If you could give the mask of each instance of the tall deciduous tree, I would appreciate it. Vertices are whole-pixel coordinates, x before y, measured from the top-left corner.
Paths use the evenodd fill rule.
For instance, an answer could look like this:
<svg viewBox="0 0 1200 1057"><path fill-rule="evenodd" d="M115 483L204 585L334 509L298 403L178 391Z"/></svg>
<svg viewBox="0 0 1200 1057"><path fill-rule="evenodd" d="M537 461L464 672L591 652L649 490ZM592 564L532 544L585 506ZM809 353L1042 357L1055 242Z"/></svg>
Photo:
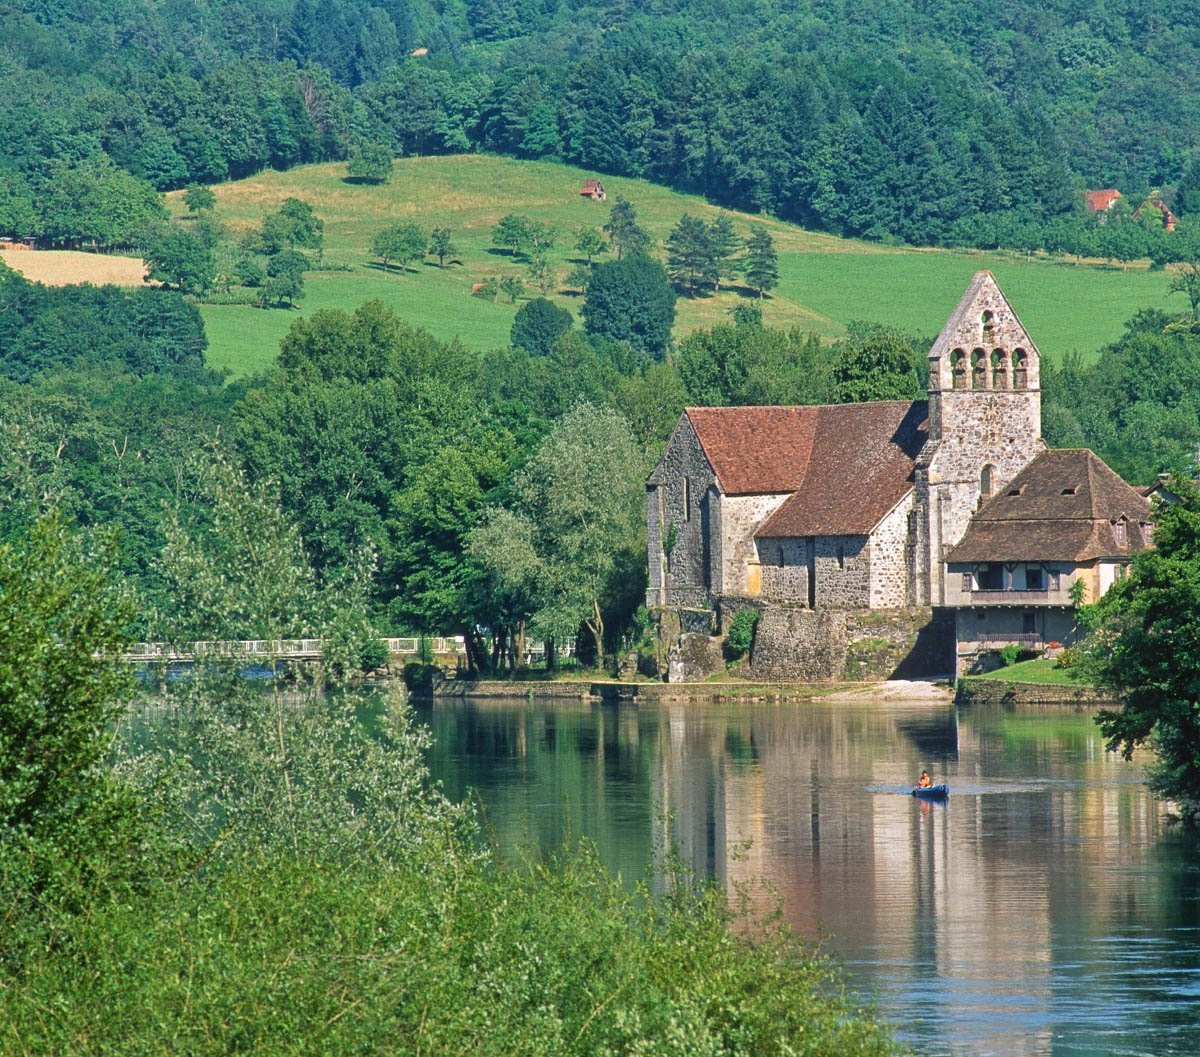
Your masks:
<svg viewBox="0 0 1200 1057"><path fill-rule="evenodd" d="M352 152L347 165L347 176L352 180L379 185L389 183L393 169L393 157L391 149L384 144L368 142L359 145Z"/></svg>
<svg viewBox="0 0 1200 1057"><path fill-rule="evenodd" d="M211 284L214 272L213 255L211 250L199 236L174 225L164 230L150 242L143 254L148 268L148 278L172 286L185 293L201 293Z"/></svg>
<svg viewBox="0 0 1200 1057"><path fill-rule="evenodd" d="M1087 641L1087 664L1094 681L1119 692L1121 708L1103 710L1095 717L1110 749L1130 758L1137 747L1148 745L1156 757L1147 774L1152 791L1175 802L1190 824L1200 820L1200 491L1188 480L1179 477L1169 487L1176 500L1158 508L1153 548L1136 554L1130 575L1116 584L1098 602L1083 611L1093 633Z"/></svg>
<svg viewBox="0 0 1200 1057"><path fill-rule="evenodd" d="M453 234L450 228L443 226L435 226L431 233L427 252L438 258L439 268L444 268L447 257L451 257L458 253L458 248L453 241Z"/></svg>
<svg viewBox="0 0 1200 1057"><path fill-rule="evenodd" d="M383 266L386 270L391 262L397 262L403 270L412 262L421 258L425 254L428 238L424 230L416 222L406 221L391 226L377 233L372 240L371 247L373 253L380 259Z"/></svg>
<svg viewBox="0 0 1200 1057"><path fill-rule="evenodd" d="M839 342L835 351L832 374L835 400L840 403L895 399L909 399L919 397L924 389L922 369L926 344L893 328L875 324L854 322L849 325L847 336Z"/></svg>
<svg viewBox="0 0 1200 1057"><path fill-rule="evenodd" d="M674 321L676 296L666 271L659 263L640 254L603 263L594 267L582 310L586 331L595 336L628 343L636 350L655 359L661 359L665 353Z"/></svg>
<svg viewBox="0 0 1200 1057"><path fill-rule="evenodd" d="M624 556L644 548L642 529L646 456L634 439L625 420L616 412L583 404L568 413L547 436L515 483L516 500L506 511L498 511L473 535L472 550L504 585L530 598L534 629L558 641L570 641L582 626L591 635L599 664L604 664L606 605L615 586L610 581Z"/></svg>
<svg viewBox="0 0 1200 1057"><path fill-rule="evenodd" d="M119 656L128 646L133 615L132 595L117 584L114 541L74 536L57 516L35 520L18 538L0 544L0 814L0 872L9 912L15 889L31 896L41 908L78 896L120 874L119 865L137 839L128 832L137 804L104 762L112 742L112 724L122 710L132 686L131 674Z"/></svg>
<svg viewBox="0 0 1200 1057"><path fill-rule="evenodd" d="M584 227L579 230L574 248L585 256L587 265L591 265L594 257L605 251L607 247L601 232L594 227Z"/></svg>
<svg viewBox="0 0 1200 1057"><path fill-rule="evenodd" d="M548 356L556 340L573 325L573 318L570 312L543 298L536 298L529 301L516 312L510 334L510 344L515 348L521 348L533 355Z"/></svg>

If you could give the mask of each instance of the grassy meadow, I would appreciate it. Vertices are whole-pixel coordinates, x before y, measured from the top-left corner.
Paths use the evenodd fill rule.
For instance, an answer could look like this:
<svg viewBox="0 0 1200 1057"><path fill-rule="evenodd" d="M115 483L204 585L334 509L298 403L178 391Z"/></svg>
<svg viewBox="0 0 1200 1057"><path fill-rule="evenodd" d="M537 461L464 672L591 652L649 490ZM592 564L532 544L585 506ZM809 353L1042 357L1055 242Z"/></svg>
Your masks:
<svg viewBox="0 0 1200 1057"><path fill-rule="evenodd" d="M502 216L515 211L556 227L560 237L550 259L562 282L577 256L573 248L579 227L604 225L610 204L583 200L577 192L590 172L559 164L467 155L398 160L390 184L375 186L346 182L344 164L335 163L274 172L215 187L218 214L235 234L249 230L290 196L308 200L325 223L325 269L309 272L300 310L263 310L249 307L201 306L210 340L209 363L238 375L269 367L285 332L296 318L322 308L352 309L367 299L379 298L407 320L444 339L456 338L473 347L505 345L516 308L502 296L496 304L470 295L472 286L487 277L526 276L525 265L491 246L491 230ZM938 332L973 272L992 269L1043 353L1054 358L1071 349L1088 356L1119 334L1124 322L1141 307L1168 307L1166 274L1139 267L1124 269L1011 255L904 249L839 239L770 219L732 213L739 234L755 221L768 225L780 255L781 286L763 304L767 325L807 329L833 339L853 320L885 322L932 336ZM382 271L369 252L372 235L389 224L407 220L452 228L458 261L442 269L429 259L404 271ZM604 177L610 203L617 193L629 198L659 247L684 212L710 219L720 211L699 199L638 180ZM676 336L729 319L729 312L750 291L737 289L679 304ZM556 300L578 314L581 297L559 293ZM181 194L170 195L170 208L183 213Z"/></svg>

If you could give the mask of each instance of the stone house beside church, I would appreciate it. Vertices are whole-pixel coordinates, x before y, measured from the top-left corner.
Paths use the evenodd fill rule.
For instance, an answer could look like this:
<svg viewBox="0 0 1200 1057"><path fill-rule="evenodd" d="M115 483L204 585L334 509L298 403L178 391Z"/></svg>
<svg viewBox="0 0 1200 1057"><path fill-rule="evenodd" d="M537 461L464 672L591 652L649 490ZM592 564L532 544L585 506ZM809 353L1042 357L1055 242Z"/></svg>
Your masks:
<svg viewBox="0 0 1200 1057"><path fill-rule="evenodd" d="M966 629L976 653L1007 633L1016 619L1000 610L1018 607L1023 630L1027 602L1043 613L1051 605L1050 573L1057 572L1056 603L1085 568L1093 595L1107 585L1104 579L1147 539L1148 504L1091 453L1047 453L1041 434L1040 354L989 271L976 273L931 349L927 399L830 406L687 408L647 484L649 607L675 617L679 630L703 625L706 614L720 627L736 609L753 607L761 613L752 666L761 678L837 678L858 674L948 674L957 664L956 627ZM1125 545L1102 546L1100 525L1125 523ZM1067 469L1083 482L1073 497L1049 495ZM990 563L1011 568L1000 597L976 584L997 582ZM1010 516L1015 502L1038 527L1034 533ZM986 607L985 620L960 618L956 611ZM986 560L981 557L1003 534L1007 549ZM1028 570L1045 563L1045 586ZM1021 477L1020 494L1008 494Z"/></svg>

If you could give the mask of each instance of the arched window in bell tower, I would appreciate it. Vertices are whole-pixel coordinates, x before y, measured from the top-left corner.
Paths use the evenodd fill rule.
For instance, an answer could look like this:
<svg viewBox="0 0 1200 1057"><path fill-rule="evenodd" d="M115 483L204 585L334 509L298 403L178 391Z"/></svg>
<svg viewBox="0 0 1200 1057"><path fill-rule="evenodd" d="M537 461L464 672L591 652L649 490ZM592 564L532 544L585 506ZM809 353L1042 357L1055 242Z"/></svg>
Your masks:
<svg viewBox="0 0 1200 1057"><path fill-rule="evenodd" d="M951 355L952 389L968 389L967 372L967 360L965 351L961 348L955 348Z"/></svg>
<svg viewBox="0 0 1200 1057"><path fill-rule="evenodd" d="M994 330L995 332L994 313L990 310L984 310L981 317L982 341L984 345L992 345L995 341Z"/></svg>
<svg viewBox="0 0 1200 1057"><path fill-rule="evenodd" d="M1009 388L1008 377L1008 356L1004 349L994 349L991 353L992 383L992 388L999 390L1005 390Z"/></svg>
<svg viewBox="0 0 1200 1057"><path fill-rule="evenodd" d="M971 388L980 390L988 388L988 364L986 352L981 348L975 348L971 354L972 376L972 383Z"/></svg>
<svg viewBox="0 0 1200 1057"><path fill-rule="evenodd" d="M1028 358L1025 350L1019 348L1014 350L1012 355L1013 369L1013 389L1026 389L1028 382Z"/></svg>

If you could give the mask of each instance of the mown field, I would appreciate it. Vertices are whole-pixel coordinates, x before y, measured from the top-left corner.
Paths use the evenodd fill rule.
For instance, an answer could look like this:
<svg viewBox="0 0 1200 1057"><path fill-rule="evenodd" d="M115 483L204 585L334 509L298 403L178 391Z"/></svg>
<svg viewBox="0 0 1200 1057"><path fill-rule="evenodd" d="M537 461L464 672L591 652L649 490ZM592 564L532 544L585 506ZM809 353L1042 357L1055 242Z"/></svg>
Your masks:
<svg viewBox="0 0 1200 1057"><path fill-rule="evenodd" d="M342 163L266 173L215 188L220 216L234 232L247 231L290 195L307 200L325 221L325 261L335 269L311 272L300 310L263 310L245 307L203 306L212 364L239 374L267 368L292 321L319 308L352 308L368 298L380 298L404 318L445 339L456 337L474 347L505 345L516 305L471 297L471 286L487 277L526 276L523 265L491 246L491 230L503 215L516 211L553 226L561 233L550 260L563 280L577 255L572 248L580 227L604 225L609 205L585 200L577 194L584 179L595 174L563 165L472 155L399 160L389 185L375 186L348 183ZM937 333L974 271L992 269L1043 353L1053 358L1073 349L1089 357L1119 334L1124 322L1140 308L1182 306L1181 298L1167 298L1168 276L1142 267L1121 268L994 254L901 249L839 239L771 220L734 212L735 227L744 233L752 222L767 223L780 253L781 285L763 305L768 325L808 329L835 338L852 319L885 322L931 336ZM400 220L451 227L458 250L457 262L442 269L430 260L403 273L379 269L368 248L376 231ZM635 203L641 221L660 245L684 212L710 219L719 211L702 200L634 179L603 178L611 200L619 192ZM679 304L677 335L722 321L749 291L736 289ZM578 314L580 297L559 293L555 299ZM182 213L180 195L172 195L171 206Z"/></svg>

